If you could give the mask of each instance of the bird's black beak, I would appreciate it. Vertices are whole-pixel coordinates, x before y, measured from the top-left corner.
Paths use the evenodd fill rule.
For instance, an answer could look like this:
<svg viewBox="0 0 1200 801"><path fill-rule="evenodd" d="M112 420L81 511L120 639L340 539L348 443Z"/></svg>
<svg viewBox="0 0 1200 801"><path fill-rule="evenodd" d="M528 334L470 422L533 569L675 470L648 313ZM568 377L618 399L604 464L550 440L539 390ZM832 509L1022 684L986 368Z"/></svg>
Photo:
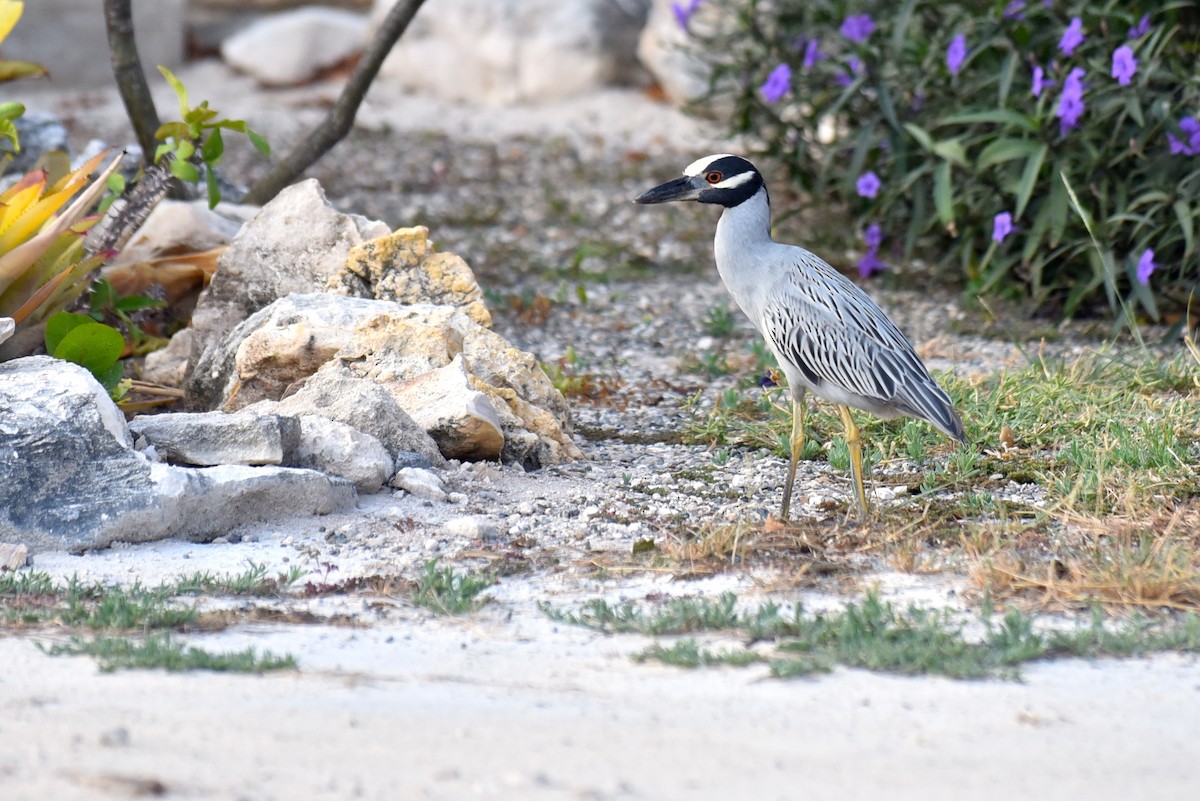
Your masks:
<svg viewBox="0 0 1200 801"><path fill-rule="evenodd" d="M691 200L697 200L703 188L707 186L702 177L693 177L685 176L650 189L633 200L637 204L656 204L674 201Z"/></svg>

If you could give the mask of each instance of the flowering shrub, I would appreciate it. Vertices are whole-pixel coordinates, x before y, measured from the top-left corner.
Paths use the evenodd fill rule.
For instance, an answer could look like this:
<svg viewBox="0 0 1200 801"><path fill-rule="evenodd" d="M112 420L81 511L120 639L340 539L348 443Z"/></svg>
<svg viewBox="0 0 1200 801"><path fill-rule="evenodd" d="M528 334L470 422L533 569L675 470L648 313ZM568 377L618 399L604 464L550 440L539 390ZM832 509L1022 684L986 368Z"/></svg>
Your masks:
<svg viewBox="0 0 1200 801"><path fill-rule="evenodd" d="M716 21L698 33L696 51L713 66L713 94L732 97L732 126L786 166L792 178L818 199L843 203L858 216L867 246L862 275L884 268L879 253L909 256L919 250L964 276L969 294L1003 292L1070 315L1104 301L1118 315L1139 309L1157 319L1162 305L1182 306L1200 278L1195 232L1200 214L1200 76L1194 66L1200 39L1200 13L1194 3L1155 0L938 2L931 0L708 0L687 5L685 19L704 11Z"/></svg>

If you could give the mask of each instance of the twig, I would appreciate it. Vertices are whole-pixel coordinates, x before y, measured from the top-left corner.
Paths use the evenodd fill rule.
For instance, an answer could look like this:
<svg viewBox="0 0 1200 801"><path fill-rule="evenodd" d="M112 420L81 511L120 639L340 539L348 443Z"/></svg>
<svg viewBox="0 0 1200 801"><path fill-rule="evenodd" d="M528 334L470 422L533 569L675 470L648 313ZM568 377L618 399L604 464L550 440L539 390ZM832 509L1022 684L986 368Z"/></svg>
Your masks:
<svg viewBox="0 0 1200 801"><path fill-rule="evenodd" d="M271 169L251 189L241 201L248 204L265 204L349 133L359 107L387 55L403 33L425 0L399 0L388 13L370 46L352 72L337 100L317 128Z"/></svg>

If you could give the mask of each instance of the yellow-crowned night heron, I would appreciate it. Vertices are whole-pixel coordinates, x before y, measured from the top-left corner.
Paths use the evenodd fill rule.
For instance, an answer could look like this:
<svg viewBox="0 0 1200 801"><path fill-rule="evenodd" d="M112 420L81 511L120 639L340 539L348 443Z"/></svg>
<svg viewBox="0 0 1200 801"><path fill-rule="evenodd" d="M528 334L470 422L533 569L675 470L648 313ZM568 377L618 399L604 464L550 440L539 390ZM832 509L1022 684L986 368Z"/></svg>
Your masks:
<svg viewBox="0 0 1200 801"><path fill-rule="evenodd" d="M816 255L799 247L777 243L770 236L770 202L763 178L751 163L734 155L720 154L700 158L685 169L682 177L651 189L634 200L641 204L691 200L724 206L715 234L716 267L727 289L767 342L788 382L793 404L790 461L782 504L782 519L788 516L797 463L805 442L805 392L836 404L844 424L858 505L864 518L869 508L864 488L861 439L849 407L867 411L885 419L904 415L925 421L958 442L965 442L963 425L946 393L937 385L905 336L863 290Z"/></svg>

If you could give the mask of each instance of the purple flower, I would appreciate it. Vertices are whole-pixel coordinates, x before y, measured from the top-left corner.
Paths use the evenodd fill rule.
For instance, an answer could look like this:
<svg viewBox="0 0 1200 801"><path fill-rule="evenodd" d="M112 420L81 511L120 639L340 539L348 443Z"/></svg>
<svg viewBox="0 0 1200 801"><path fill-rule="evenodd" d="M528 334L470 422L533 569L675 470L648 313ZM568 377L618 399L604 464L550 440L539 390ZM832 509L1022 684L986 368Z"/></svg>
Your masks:
<svg viewBox="0 0 1200 801"><path fill-rule="evenodd" d="M1062 35L1058 48L1065 55L1070 56L1074 51L1085 39L1081 17L1074 17L1071 22Z"/></svg>
<svg viewBox="0 0 1200 801"><path fill-rule="evenodd" d="M1033 70L1032 87L1032 93L1035 98L1040 96L1043 91L1047 88L1054 85L1055 81L1045 79L1045 73L1043 68L1039 65L1035 65Z"/></svg>
<svg viewBox="0 0 1200 801"><path fill-rule="evenodd" d="M1024 19L1024 14L1022 12L1026 5L1025 0L1013 0L1006 5L1002 13L1002 19Z"/></svg>
<svg viewBox="0 0 1200 801"><path fill-rule="evenodd" d="M1005 211L994 215L993 226L992 240L998 244L1003 242L1004 240L1015 228L1012 222L1012 216L1010 212Z"/></svg>
<svg viewBox="0 0 1200 801"><path fill-rule="evenodd" d="M1147 33L1150 29L1150 14L1146 14L1142 16L1137 25L1129 30L1129 38L1139 38Z"/></svg>
<svg viewBox="0 0 1200 801"><path fill-rule="evenodd" d="M696 13L703 0L688 0L685 2L673 2L671 7L680 28L685 32L689 32L689 26L691 17Z"/></svg>
<svg viewBox="0 0 1200 801"><path fill-rule="evenodd" d="M946 57L946 64L952 75L957 76L958 73L967 54L967 48L964 34L959 33L953 39L947 50Z"/></svg>
<svg viewBox="0 0 1200 801"><path fill-rule="evenodd" d="M883 237L883 233L878 223L873 223L866 228L863 236L863 240L871 251L877 251L882 242Z"/></svg>
<svg viewBox="0 0 1200 801"><path fill-rule="evenodd" d="M1188 135L1188 142L1179 141L1173 134L1168 132L1167 136L1171 153L1193 156L1200 153L1200 122L1190 116L1179 119L1179 128Z"/></svg>
<svg viewBox="0 0 1200 801"><path fill-rule="evenodd" d="M790 89L791 77L791 68L785 63L781 63L773 69L766 80L759 89L767 103L774 103L781 99Z"/></svg>
<svg viewBox="0 0 1200 801"><path fill-rule="evenodd" d="M865 41L875 29L876 25L868 13L846 17L840 29L841 34L851 41L857 43Z"/></svg>
<svg viewBox="0 0 1200 801"><path fill-rule="evenodd" d="M1086 71L1080 67L1074 67L1064 82L1062 94L1055 114L1060 120L1060 135L1065 137L1066 133L1077 125L1079 119L1085 109L1085 105L1082 98L1084 87L1082 79Z"/></svg>
<svg viewBox="0 0 1200 801"><path fill-rule="evenodd" d="M861 278L868 278L875 273L889 269L888 265L878 258L876 249L872 248L866 253L858 263L858 271Z"/></svg>
<svg viewBox="0 0 1200 801"><path fill-rule="evenodd" d="M863 64L861 60L853 55L847 58L846 65L850 74L839 74L835 79L836 83L841 86L847 86L851 84L857 75L861 73L863 69Z"/></svg>
<svg viewBox="0 0 1200 801"><path fill-rule="evenodd" d="M1153 262L1154 254L1153 249L1145 249L1138 262L1136 270L1137 281L1144 286L1148 285L1151 274L1157 269L1158 265Z"/></svg>
<svg viewBox="0 0 1200 801"><path fill-rule="evenodd" d="M1119 84L1124 86L1129 84L1137 69L1138 62L1134 55L1132 48L1127 45L1123 45L1115 50L1113 54L1112 77L1116 78Z"/></svg>
<svg viewBox="0 0 1200 801"><path fill-rule="evenodd" d="M869 198L875 198L882 184L878 176L872 171L868 171L859 177L856 182L856 192L860 197Z"/></svg>
<svg viewBox="0 0 1200 801"><path fill-rule="evenodd" d="M805 71L810 70L819 61L825 58L825 54L820 49L819 38L813 38L807 42L804 50L803 67Z"/></svg>

